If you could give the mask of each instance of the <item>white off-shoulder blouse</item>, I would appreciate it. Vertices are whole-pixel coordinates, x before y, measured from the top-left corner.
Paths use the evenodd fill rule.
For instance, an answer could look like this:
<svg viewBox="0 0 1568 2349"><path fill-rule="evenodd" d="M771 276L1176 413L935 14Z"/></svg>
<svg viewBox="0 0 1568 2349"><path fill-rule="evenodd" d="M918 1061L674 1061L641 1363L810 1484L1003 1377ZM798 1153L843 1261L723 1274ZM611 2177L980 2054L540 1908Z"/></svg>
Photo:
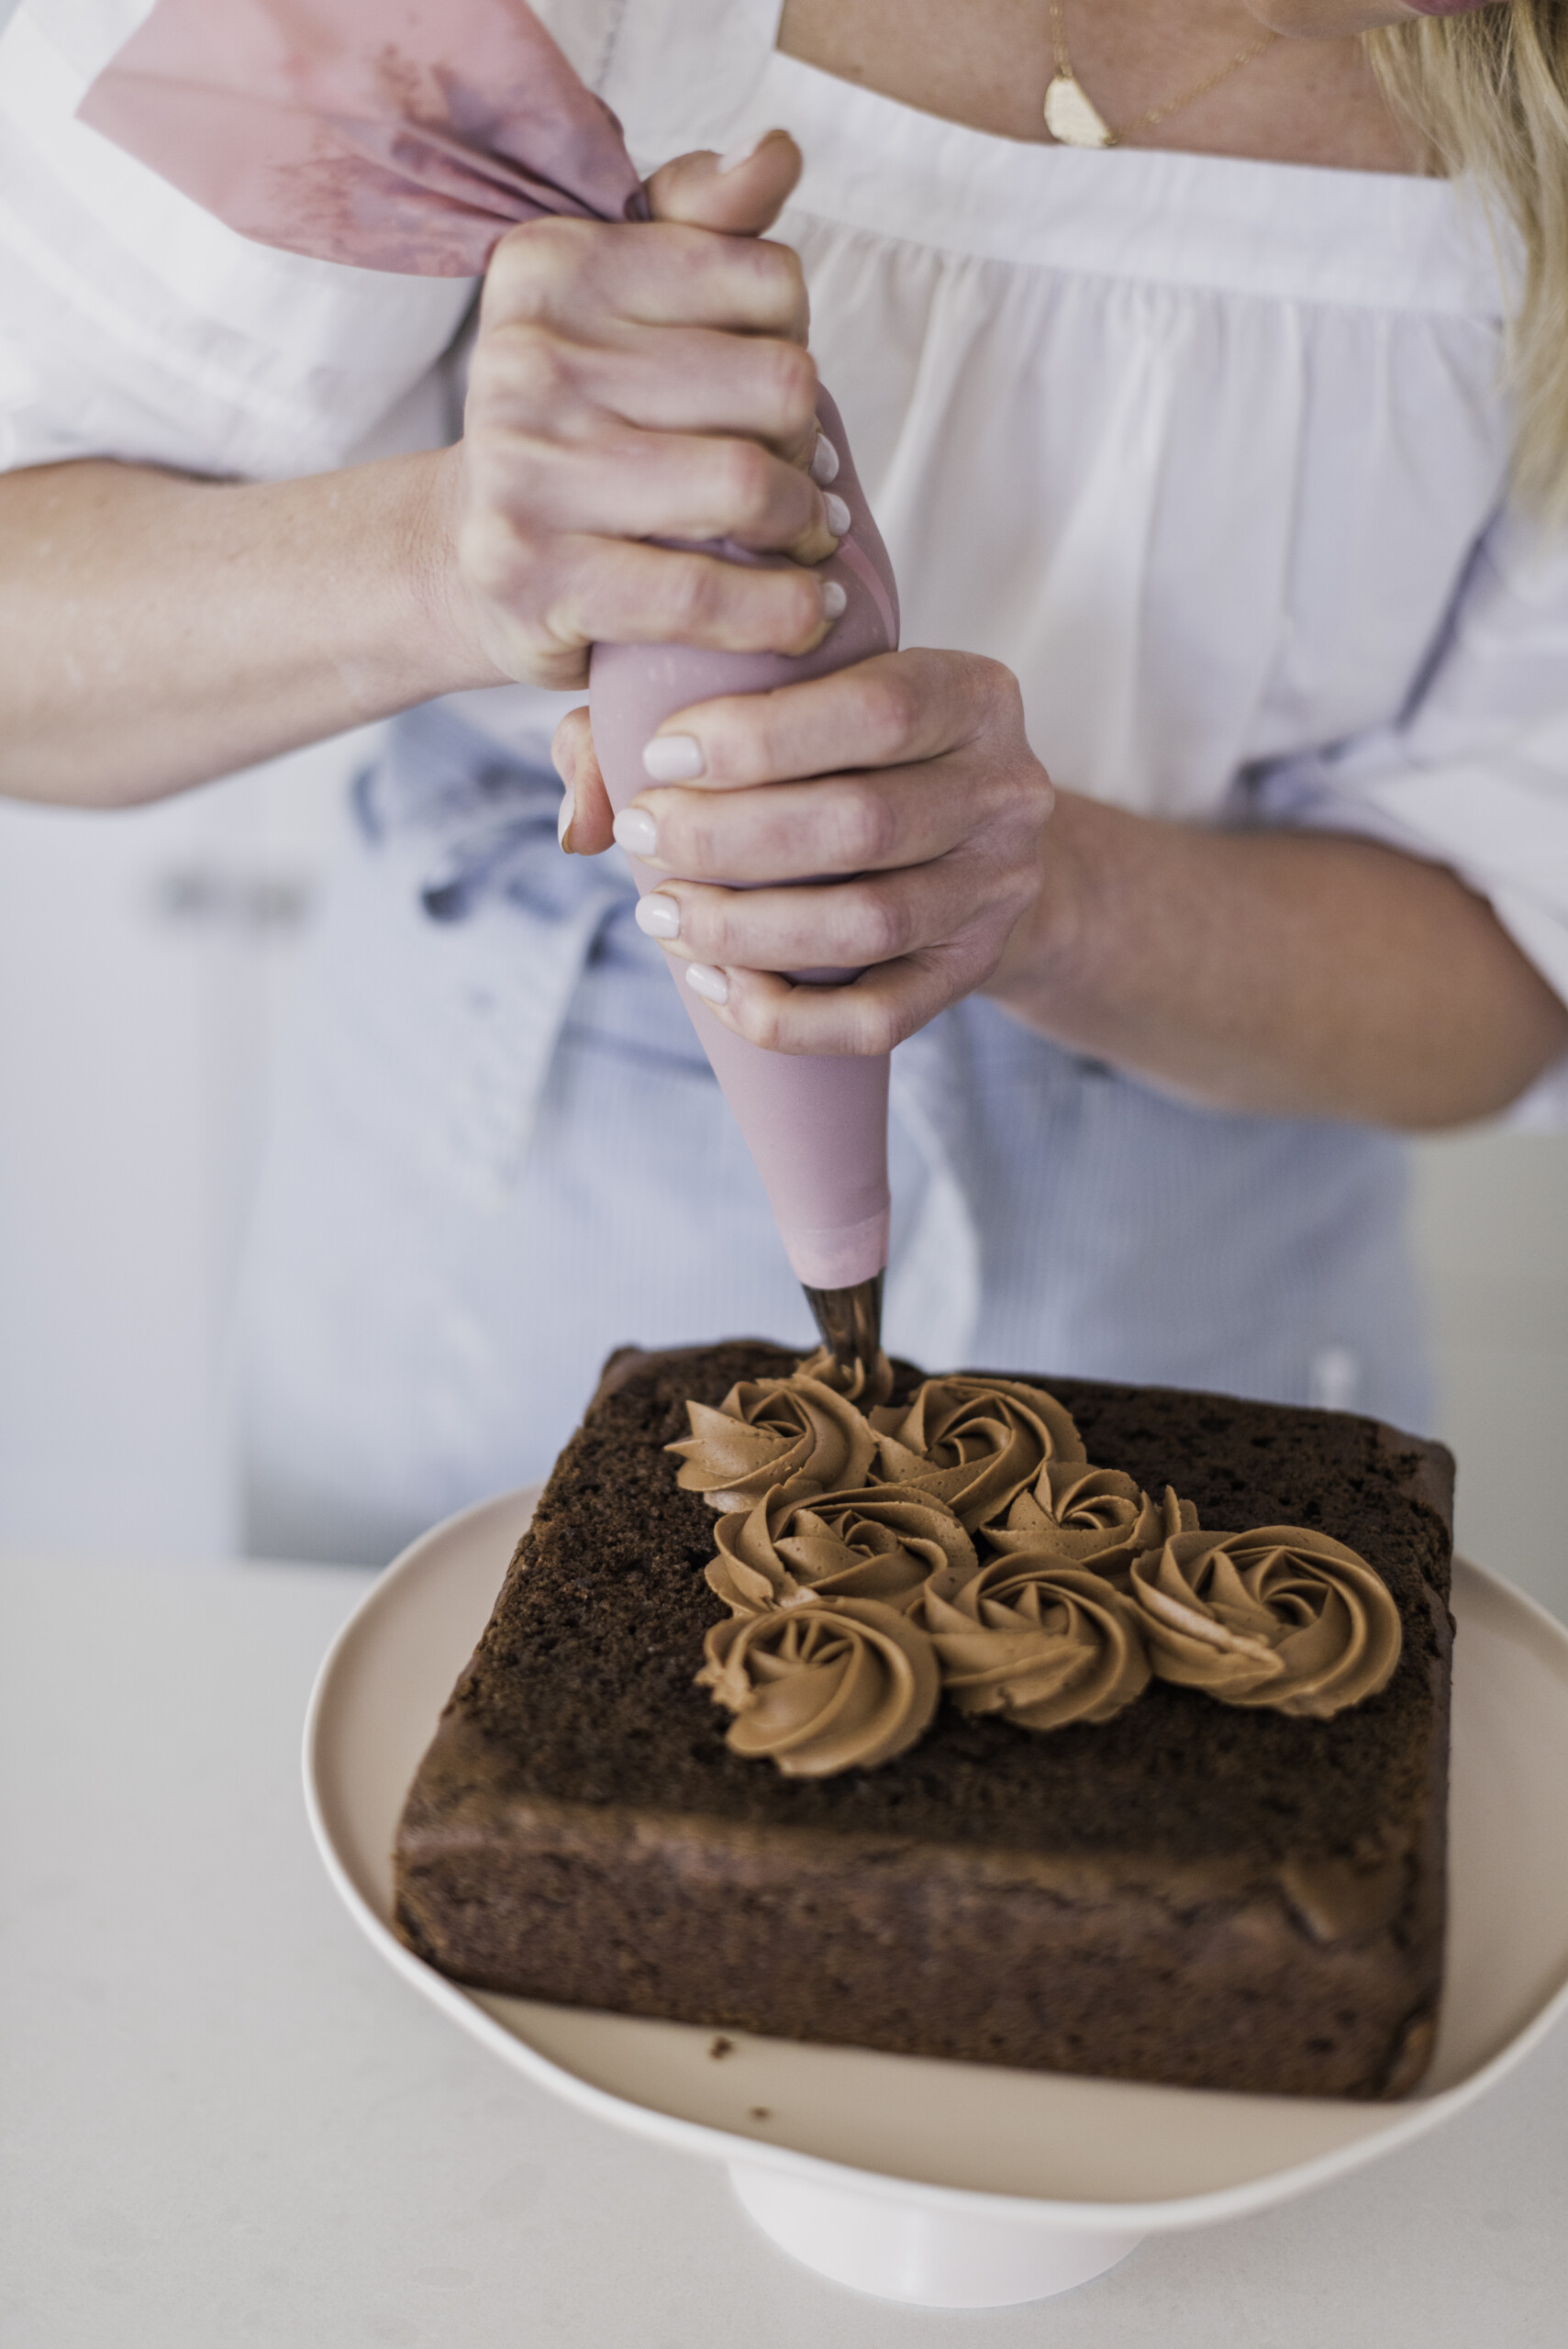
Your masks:
<svg viewBox="0 0 1568 2349"><path fill-rule="evenodd" d="M1510 414L1499 384L1508 248L1467 192L1445 182L1154 151L1085 152L1013 141L936 119L777 53L778 0L546 0L539 12L621 117L639 166L778 122L806 150L806 173L776 233L800 250L811 288L813 350L844 417L901 582L906 642L981 650L1017 672L1035 747L1059 783L1129 808L1193 820L1284 820L1369 833L1451 865L1480 891L1553 985L1568 996L1568 549L1505 508ZM25 0L0 41L0 457L12 467L90 452L227 474L276 478L341 463L375 434L439 432L442 360L471 303L470 284L369 273L279 253L243 240L72 118L83 87L146 11L146 0ZM463 703L523 745L546 741L562 699L509 688Z"/></svg>

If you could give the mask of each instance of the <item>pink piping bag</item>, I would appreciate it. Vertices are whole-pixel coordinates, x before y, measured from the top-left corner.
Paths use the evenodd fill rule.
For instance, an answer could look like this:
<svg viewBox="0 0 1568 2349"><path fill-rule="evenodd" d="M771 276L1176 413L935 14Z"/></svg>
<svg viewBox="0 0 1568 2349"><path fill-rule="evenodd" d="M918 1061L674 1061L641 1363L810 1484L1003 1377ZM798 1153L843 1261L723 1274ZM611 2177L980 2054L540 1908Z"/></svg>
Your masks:
<svg viewBox="0 0 1568 2349"><path fill-rule="evenodd" d="M646 197L613 114L590 92L523 0L161 0L87 92L79 117L249 239L321 259L406 274L481 275L500 236L517 223L550 215L627 221L648 217ZM680 992L760 1170L789 1256L828 1342L842 1361L874 1359L888 1227L886 1057L793 1056L764 1052L735 1037L682 985ZM647 785L640 750L663 718L694 701L818 676L897 645L896 593L886 552L860 487L837 408L823 395L818 419L841 459L834 487L851 507L851 529L822 570L846 590L847 608L824 644L807 657L728 655L684 647L596 645L591 658L590 701L595 749L617 810ZM716 550L734 560L778 562L725 544ZM639 891L657 877L633 864Z"/></svg>

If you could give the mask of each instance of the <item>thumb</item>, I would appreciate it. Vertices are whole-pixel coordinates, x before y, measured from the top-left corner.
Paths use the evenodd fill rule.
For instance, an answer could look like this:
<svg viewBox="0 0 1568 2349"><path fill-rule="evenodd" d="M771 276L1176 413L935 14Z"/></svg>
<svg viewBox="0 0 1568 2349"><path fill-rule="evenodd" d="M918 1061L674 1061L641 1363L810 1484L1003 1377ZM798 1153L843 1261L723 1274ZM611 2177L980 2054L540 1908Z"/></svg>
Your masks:
<svg viewBox="0 0 1568 2349"><path fill-rule="evenodd" d="M770 227L797 182L804 163L800 151L787 132L773 128L754 144L723 156L702 150L678 158L657 170L645 184L653 218L743 237L760 235Z"/></svg>

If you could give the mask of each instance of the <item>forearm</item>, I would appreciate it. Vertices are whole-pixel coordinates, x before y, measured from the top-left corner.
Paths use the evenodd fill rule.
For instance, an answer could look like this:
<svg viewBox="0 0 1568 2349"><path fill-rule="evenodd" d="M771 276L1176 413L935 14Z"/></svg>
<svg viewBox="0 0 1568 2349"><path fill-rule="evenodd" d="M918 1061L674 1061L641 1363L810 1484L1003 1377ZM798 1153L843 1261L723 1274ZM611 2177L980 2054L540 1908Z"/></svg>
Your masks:
<svg viewBox="0 0 1568 2349"><path fill-rule="evenodd" d="M459 626L450 557L450 459L434 451L279 484L220 484L94 460L0 475L0 792L26 798L114 807L158 797L462 686L495 682L496 674Z"/></svg>
<svg viewBox="0 0 1568 2349"><path fill-rule="evenodd" d="M1498 1112L1568 1048L1568 1012L1481 900L1448 871L1363 841L1320 834L1213 831L1151 820L1062 792L1047 831L1043 890L1016 929L986 992L1028 1024L1193 1101L1240 1112L1342 1118L1414 1130L1462 1123Z"/></svg>

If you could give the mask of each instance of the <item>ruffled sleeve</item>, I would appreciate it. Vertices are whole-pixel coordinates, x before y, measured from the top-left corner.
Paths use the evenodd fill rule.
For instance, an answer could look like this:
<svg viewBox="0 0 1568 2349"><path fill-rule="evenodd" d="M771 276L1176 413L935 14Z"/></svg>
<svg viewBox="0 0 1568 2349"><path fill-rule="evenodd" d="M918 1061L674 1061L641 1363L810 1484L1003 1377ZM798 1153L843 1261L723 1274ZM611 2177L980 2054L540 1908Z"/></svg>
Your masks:
<svg viewBox="0 0 1568 2349"><path fill-rule="evenodd" d="M1440 640L1400 717L1350 741L1265 768L1251 779L1256 808L1266 820L1367 836L1450 868L1491 903L1503 925L1556 992L1568 1002L1568 535L1549 532L1516 514L1503 513L1478 543ZM1568 1061L1527 1093L1513 1113L1518 1122L1568 1125Z"/></svg>
<svg viewBox="0 0 1568 2349"><path fill-rule="evenodd" d="M26 0L0 36L0 468L95 455L227 477L285 478L341 465L396 411L417 401L469 308L474 289L470 280L400 277L287 254L243 239L73 117L86 87L147 13L149 0ZM401 446L447 437L438 401L427 416L407 417Z"/></svg>

